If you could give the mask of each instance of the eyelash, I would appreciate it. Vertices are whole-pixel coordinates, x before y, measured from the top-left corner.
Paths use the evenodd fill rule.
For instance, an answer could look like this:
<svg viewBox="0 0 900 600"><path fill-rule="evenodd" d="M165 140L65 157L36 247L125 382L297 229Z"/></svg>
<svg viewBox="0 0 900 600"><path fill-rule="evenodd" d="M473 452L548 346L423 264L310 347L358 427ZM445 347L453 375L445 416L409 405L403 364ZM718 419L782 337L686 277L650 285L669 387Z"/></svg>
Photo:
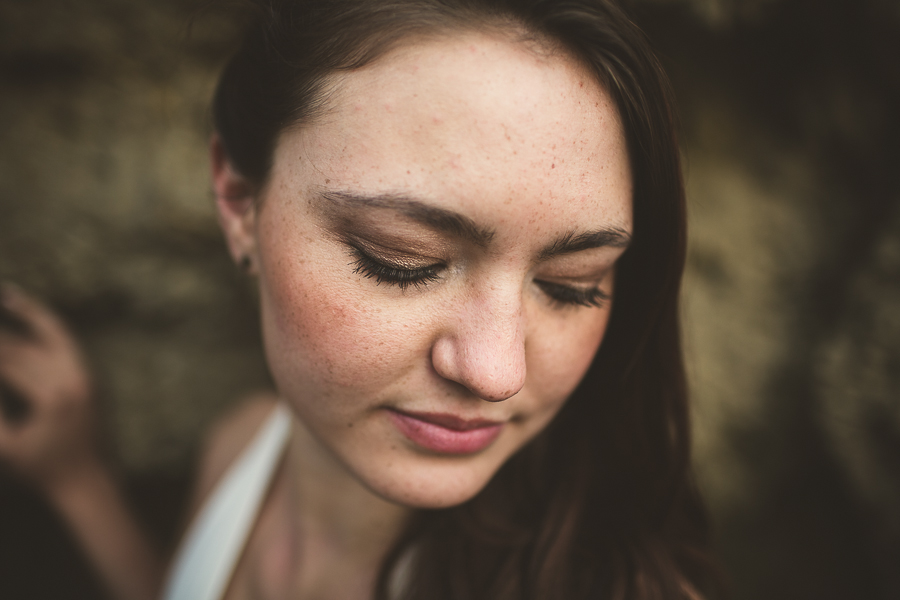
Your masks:
<svg viewBox="0 0 900 600"><path fill-rule="evenodd" d="M418 288L436 280L440 277L438 271L444 267L440 264L414 269L399 268L385 264L368 255L357 247L351 245L351 249L356 256L356 260L350 264L354 267L353 272L371 279L375 279L377 284L385 283L398 286L402 291L411 286Z"/></svg>
<svg viewBox="0 0 900 600"><path fill-rule="evenodd" d="M562 307L572 306L597 307L603 307L609 299L609 295L604 292L597 287L583 289L566 286L544 281L535 281L538 285L554 302Z"/></svg>
<svg viewBox="0 0 900 600"><path fill-rule="evenodd" d="M403 291L411 286L417 289L439 279L439 271L445 267L440 264L414 269L400 268L385 264L367 254L355 245L349 246L357 258L349 265L353 266L353 273L375 280L377 284L385 283L397 286ZM535 281L544 293L559 307L581 306L588 307L602 307L609 299L609 295L598 288L580 289L543 281Z"/></svg>

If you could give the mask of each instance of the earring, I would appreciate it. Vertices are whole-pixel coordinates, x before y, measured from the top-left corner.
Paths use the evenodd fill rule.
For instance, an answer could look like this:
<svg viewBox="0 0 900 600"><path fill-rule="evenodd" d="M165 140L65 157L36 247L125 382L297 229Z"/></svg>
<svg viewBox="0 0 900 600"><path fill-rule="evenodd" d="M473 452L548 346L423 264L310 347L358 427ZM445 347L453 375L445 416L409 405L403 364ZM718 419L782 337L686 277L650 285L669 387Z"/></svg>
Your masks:
<svg viewBox="0 0 900 600"><path fill-rule="evenodd" d="M239 262L239 268L245 273L249 273L251 269L252 263L250 256L245 254L240 257Z"/></svg>

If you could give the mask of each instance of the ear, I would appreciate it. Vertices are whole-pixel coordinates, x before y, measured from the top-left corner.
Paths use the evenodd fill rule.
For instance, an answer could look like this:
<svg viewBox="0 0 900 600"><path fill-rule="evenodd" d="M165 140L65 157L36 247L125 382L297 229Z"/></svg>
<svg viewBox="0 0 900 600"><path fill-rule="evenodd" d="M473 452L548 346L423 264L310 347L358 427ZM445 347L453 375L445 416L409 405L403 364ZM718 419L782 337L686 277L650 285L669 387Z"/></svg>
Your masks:
<svg viewBox="0 0 900 600"><path fill-rule="evenodd" d="M219 223L225 236L233 261L254 273L257 265L255 220L256 212L254 186L233 167L226 153L224 145L219 135L213 134L210 143L211 176Z"/></svg>

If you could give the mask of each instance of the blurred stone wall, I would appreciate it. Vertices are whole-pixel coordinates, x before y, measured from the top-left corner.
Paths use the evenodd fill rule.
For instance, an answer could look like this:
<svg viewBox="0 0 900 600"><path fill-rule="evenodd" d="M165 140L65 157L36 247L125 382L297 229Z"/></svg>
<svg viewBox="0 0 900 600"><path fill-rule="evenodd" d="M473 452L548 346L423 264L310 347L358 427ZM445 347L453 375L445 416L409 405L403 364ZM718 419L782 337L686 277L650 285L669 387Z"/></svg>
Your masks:
<svg viewBox="0 0 900 600"><path fill-rule="evenodd" d="M691 218L691 241L684 297L685 335L695 406L697 471L718 527L718 542L737 599L900 598L900 342L900 67L900 2L885 0L632 0L636 18L656 45L673 79L680 105ZM259 347L251 290L227 258L214 219L207 175L208 99L236 33L228 20L212 14L187 27L193 4L185 0L2 0L0 4L0 278L17 282L61 311L84 342L97 374L111 454L138 489L152 490L161 473L187 473L200 433L221 410L245 392L269 384ZM158 517L171 528L177 516Z"/></svg>
<svg viewBox="0 0 900 600"><path fill-rule="evenodd" d="M684 292L685 333L695 408L697 474L718 524L719 543L738 598L900 598L900 338L900 67L900 2L867 0L637 1L638 18L657 47L673 79L681 109L691 223L689 259Z"/></svg>
<svg viewBox="0 0 900 600"><path fill-rule="evenodd" d="M207 173L206 145L210 130L208 106L216 75L230 49L234 33L226 21L205 17L189 32L190 2L165 2L40 0L2 3L0 25L0 278L16 281L60 310L76 329L96 367L114 453L128 470L145 470L183 464L207 422L240 392L267 384L253 320L252 298L227 256L215 220Z"/></svg>

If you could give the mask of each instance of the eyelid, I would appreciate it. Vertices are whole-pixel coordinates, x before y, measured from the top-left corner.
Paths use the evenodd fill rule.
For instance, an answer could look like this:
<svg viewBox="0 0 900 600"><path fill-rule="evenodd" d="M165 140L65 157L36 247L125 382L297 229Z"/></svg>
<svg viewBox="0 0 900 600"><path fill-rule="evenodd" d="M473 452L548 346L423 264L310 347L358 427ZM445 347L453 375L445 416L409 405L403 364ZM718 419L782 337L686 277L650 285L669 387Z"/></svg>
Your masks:
<svg viewBox="0 0 900 600"><path fill-rule="evenodd" d="M344 243L367 257L367 258L381 262L390 267L403 270L414 270L432 267L443 266L444 261L434 257L419 255L405 251L399 250L355 236L345 236Z"/></svg>
<svg viewBox="0 0 900 600"><path fill-rule="evenodd" d="M599 284L586 288L573 286L569 286L542 280L535 280L535 284L550 298L551 302L561 308L568 308L581 306L586 307L605 307L611 298L610 294L601 289Z"/></svg>
<svg viewBox="0 0 900 600"><path fill-rule="evenodd" d="M569 271L569 275L562 273L539 273L535 275L533 281L551 301L557 308L602 307L607 306L612 295L600 287L614 274L615 262L601 265L601 268L575 275L576 270Z"/></svg>
<svg viewBox="0 0 900 600"><path fill-rule="evenodd" d="M596 281L601 280L613 269L624 253L623 248L603 247L586 250L570 254L562 255L539 261L534 269L539 278L572 281Z"/></svg>
<svg viewBox="0 0 900 600"><path fill-rule="evenodd" d="M557 285L571 287L596 287L602 284L614 271L613 265L605 265L602 269L588 273L577 275L553 274L543 274L539 273L535 275L534 279L551 283Z"/></svg>
<svg viewBox="0 0 900 600"><path fill-rule="evenodd" d="M353 272L366 278L375 280L378 285L384 283L397 287L401 290L405 290L411 286L418 289L440 279L440 272L445 267L439 263L412 269L408 268L392 266L387 262L372 256L359 247L347 241L347 247L356 259L350 265L354 267Z"/></svg>

